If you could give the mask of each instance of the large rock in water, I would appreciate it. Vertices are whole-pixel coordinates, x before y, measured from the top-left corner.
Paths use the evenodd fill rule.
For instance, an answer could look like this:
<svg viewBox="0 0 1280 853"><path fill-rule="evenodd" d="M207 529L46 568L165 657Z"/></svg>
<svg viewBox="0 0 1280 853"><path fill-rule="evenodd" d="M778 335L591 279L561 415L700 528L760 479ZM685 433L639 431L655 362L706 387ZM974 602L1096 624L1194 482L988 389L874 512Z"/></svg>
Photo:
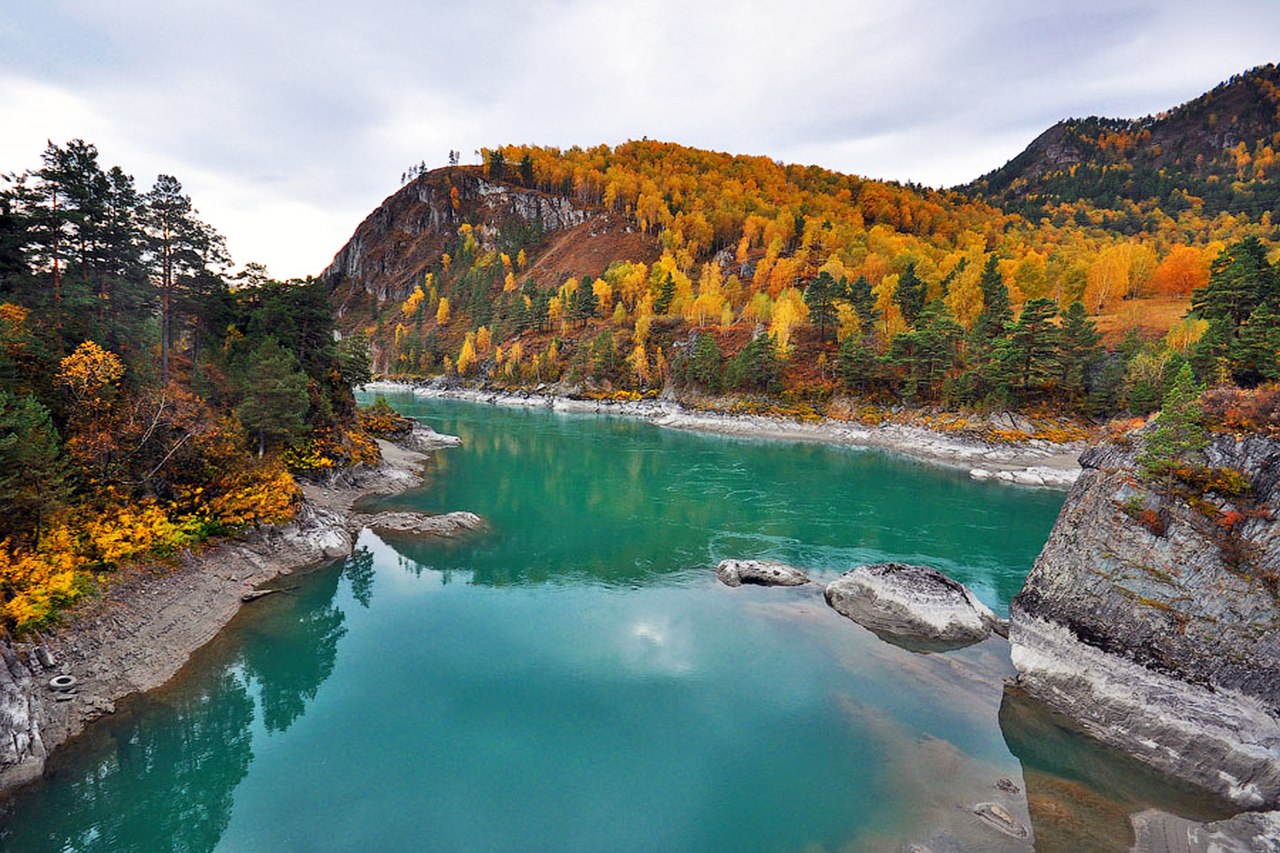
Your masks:
<svg viewBox="0 0 1280 853"><path fill-rule="evenodd" d="M809 578L802 570L779 562L755 560L724 560L718 565L716 572L718 579L727 586L736 587L746 584L769 586L796 586L809 583Z"/></svg>
<svg viewBox="0 0 1280 853"><path fill-rule="evenodd" d="M843 575L826 587L825 596L828 604L841 614L878 633L909 642L946 645L965 645L985 639L999 623L998 618L963 585L930 567L895 563L882 563L861 566Z"/></svg>
<svg viewBox="0 0 1280 853"><path fill-rule="evenodd" d="M485 525L484 520L474 513L458 511L437 515L407 511L389 511L372 514L359 514L352 517L354 521L379 533L387 533L439 537L452 537L464 532L483 529Z"/></svg>
<svg viewBox="0 0 1280 853"><path fill-rule="evenodd" d="M1195 482L1147 484L1136 474L1140 435L1092 448L1080 458L1084 471L1071 491L1047 543L1011 607L1010 652L1025 691L1075 720L1087 733L1160 770L1201 786L1248 808L1273 807L1280 802L1280 529L1280 440L1217 435L1205 451L1207 463L1218 472ZM1222 468L1238 472L1234 483Z"/></svg>

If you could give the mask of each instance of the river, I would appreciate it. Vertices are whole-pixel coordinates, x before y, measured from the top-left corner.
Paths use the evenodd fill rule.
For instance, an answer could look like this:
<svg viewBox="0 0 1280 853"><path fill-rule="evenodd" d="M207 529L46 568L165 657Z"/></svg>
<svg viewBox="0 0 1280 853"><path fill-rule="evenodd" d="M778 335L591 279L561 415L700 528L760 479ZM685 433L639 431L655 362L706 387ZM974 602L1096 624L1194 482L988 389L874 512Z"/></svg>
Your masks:
<svg viewBox="0 0 1280 853"><path fill-rule="evenodd" d="M50 776L0 806L0 846L7 850L440 850L725 851L883 850L949 838L964 849L1023 850L1030 842L1002 835L966 809L998 800L1035 833L1038 849L1124 849L1129 813L1149 806L1194 812L1197 802L1060 728L1003 687L1012 670L1001 638L944 654L922 654L890 645L825 607L818 587L725 589L711 571L723 557L778 559L807 568L824 580L863 562L894 560L929 564L966 583L992 608L1006 613L1063 503L1062 493L987 482L876 451L690 434L623 419L390 396L396 407L464 440L462 447L436 453L423 488L375 503L380 508L475 511L490 522L488 532L452 542L399 541L365 532L353 557L282 582L292 589L250 605L166 687L127 702L52 760Z"/></svg>

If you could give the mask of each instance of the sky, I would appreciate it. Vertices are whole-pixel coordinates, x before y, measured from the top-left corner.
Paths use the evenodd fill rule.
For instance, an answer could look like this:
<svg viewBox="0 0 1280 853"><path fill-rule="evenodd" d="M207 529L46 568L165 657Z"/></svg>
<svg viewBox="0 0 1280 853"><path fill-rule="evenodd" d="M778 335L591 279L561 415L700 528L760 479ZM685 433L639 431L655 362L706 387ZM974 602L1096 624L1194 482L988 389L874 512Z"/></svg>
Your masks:
<svg viewBox="0 0 1280 853"><path fill-rule="evenodd" d="M559 146L613 144L643 137L934 186L962 184L1008 161L1051 124L1066 117L1148 115L1190 100L1233 74L1280 58L1280 1L1122 0L1065 2L797 0L781 3L682 0L453 2L288 0L8 0L0 12L0 173L36 168L46 143L81 138L97 145L104 166L119 165L148 190L157 173L176 175L204 218L224 234L236 263L260 262L279 278L319 274L367 214L399 187L401 173L417 162L440 167L454 148L475 164L479 147L524 143Z"/></svg>

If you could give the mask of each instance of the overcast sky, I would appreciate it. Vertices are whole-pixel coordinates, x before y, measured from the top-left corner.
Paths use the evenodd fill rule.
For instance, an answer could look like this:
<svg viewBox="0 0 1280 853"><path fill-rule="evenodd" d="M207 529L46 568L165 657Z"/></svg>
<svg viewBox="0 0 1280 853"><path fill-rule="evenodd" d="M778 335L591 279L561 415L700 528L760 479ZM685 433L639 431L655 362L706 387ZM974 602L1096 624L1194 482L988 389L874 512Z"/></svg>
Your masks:
<svg viewBox="0 0 1280 853"><path fill-rule="evenodd" d="M1166 0L1051 2L699 2L692 0L465 2L282 0L8 0L0 17L0 172L35 168L46 142L83 138L98 145L104 165L121 165L146 190L160 171L178 176L207 221L224 233L236 262L261 261L279 278L318 273L411 164L443 165L451 148L475 163L474 149L506 143L611 145L642 136L936 186L960 184L1004 163L1053 122L1074 115L1142 116L1187 101L1234 73L1280 58L1280 2L1173 2Z"/></svg>

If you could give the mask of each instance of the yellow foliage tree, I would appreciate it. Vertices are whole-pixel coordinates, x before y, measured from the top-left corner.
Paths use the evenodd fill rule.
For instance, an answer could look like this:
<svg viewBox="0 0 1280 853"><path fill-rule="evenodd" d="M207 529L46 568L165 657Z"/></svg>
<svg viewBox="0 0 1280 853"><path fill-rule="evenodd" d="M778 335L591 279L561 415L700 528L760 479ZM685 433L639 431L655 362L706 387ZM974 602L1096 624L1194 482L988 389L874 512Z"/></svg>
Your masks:
<svg viewBox="0 0 1280 853"><path fill-rule="evenodd" d="M785 355L791 351L791 338L794 328L805 321L808 316L808 309L799 290L795 288L786 288L780 292L773 306L770 324L770 331L777 341L779 353Z"/></svg>
<svg viewBox="0 0 1280 853"><path fill-rule="evenodd" d="M438 325L443 326L448 323L450 316L450 309L448 297L441 297L437 308L436 317L436 321Z"/></svg>
<svg viewBox="0 0 1280 853"><path fill-rule="evenodd" d="M401 312L405 318L412 317L419 309L425 298L425 293L421 286L416 286L409 296L404 302L401 307Z"/></svg>
<svg viewBox="0 0 1280 853"><path fill-rule="evenodd" d="M465 337L464 341L456 362L456 368L459 375L468 375L477 362L477 358L475 345L476 337L474 333L468 332Z"/></svg>

